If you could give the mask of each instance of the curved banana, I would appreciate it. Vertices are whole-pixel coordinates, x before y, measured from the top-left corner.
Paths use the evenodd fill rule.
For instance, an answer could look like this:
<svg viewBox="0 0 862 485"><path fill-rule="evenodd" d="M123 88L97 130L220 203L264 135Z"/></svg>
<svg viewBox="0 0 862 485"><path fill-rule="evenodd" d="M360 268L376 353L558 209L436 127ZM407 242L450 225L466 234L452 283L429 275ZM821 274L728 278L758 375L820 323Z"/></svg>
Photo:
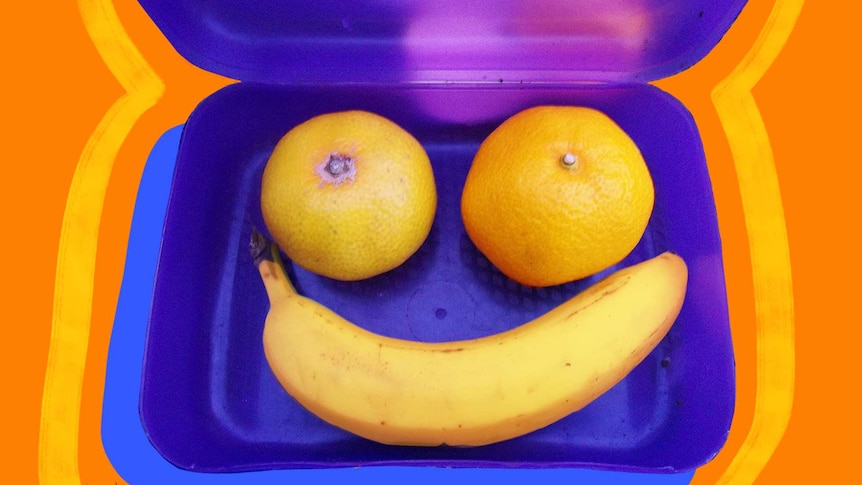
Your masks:
<svg viewBox="0 0 862 485"><path fill-rule="evenodd" d="M678 316L686 292L687 266L679 256L668 252L615 273L537 319L506 332L472 340L426 343L391 338L366 331L312 300L296 293L285 273L274 245L270 256L255 258L271 304L265 323L263 342L267 361L281 385L298 402L325 421L360 436L385 444L424 446L446 445L477 446L513 438L546 426L585 406L625 377L660 342Z"/></svg>

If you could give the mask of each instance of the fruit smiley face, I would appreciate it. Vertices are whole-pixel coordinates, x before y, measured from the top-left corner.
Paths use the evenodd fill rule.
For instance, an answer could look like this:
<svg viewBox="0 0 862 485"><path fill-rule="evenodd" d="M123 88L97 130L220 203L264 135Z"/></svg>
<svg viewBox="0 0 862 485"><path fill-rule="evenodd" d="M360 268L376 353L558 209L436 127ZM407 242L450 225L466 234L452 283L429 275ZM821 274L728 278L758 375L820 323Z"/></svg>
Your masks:
<svg viewBox="0 0 862 485"><path fill-rule="evenodd" d="M252 252L271 304L262 334L266 359L279 383L296 401L323 420L355 434L384 444L422 446L479 446L514 438L542 428L580 409L618 383L654 349L675 322L687 291L688 269L682 258L669 251L612 273L550 311L516 327L480 338L433 343L393 338L367 330L295 290L281 264L279 250L256 232ZM628 254L642 236L653 207L653 184L642 156L632 140L606 115L584 107L541 107L519 113L502 124L481 145L466 180L460 205L467 233L488 259L514 280L527 285L546 286L585 277L616 264ZM342 279L360 279L394 268L417 250L427 235L435 212L436 196L429 160L419 143L390 121L365 112L346 112L316 117L294 128L279 142L264 172L262 202L266 225L291 260L322 275Z"/></svg>

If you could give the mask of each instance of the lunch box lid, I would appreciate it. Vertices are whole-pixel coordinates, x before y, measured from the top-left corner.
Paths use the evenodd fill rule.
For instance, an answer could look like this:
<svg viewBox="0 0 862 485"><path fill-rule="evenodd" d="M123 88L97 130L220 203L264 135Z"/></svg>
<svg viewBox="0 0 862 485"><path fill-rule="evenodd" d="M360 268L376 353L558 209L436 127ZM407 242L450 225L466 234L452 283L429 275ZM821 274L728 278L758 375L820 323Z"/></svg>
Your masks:
<svg viewBox="0 0 862 485"><path fill-rule="evenodd" d="M202 69L237 80L272 84L321 83L453 83L612 82L616 83L647 82L667 77L688 68L706 55L720 40L745 5L745 0L328 0L303 1L265 0L138 0L178 53Z"/></svg>

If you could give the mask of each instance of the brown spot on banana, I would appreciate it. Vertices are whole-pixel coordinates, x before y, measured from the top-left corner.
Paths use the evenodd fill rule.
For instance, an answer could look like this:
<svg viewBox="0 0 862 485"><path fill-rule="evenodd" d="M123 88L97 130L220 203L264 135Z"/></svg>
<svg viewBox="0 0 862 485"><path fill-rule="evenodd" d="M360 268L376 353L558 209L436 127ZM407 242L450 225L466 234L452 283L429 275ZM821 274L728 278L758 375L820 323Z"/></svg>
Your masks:
<svg viewBox="0 0 862 485"><path fill-rule="evenodd" d="M432 351L436 351L442 353L447 353L460 352L466 349L463 348L465 347L459 347L455 348L451 348L435 349L431 349Z"/></svg>
<svg viewBox="0 0 862 485"><path fill-rule="evenodd" d="M627 276L624 280L614 281L616 284L605 289L596 297L588 303L579 307L565 317L566 319L570 319L582 311L596 304L605 298L615 293L624 286L629 280L631 276Z"/></svg>

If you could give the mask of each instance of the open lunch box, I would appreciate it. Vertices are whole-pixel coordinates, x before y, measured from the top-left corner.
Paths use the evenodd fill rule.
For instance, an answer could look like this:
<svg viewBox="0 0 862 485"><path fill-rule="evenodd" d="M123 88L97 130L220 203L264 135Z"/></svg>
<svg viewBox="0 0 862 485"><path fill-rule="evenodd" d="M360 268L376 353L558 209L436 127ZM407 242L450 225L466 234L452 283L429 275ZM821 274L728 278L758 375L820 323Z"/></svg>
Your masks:
<svg viewBox="0 0 862 485"><path fill-rule="evenodd" d="M209 472L386 465L523 468L580 467L611 470L670 473L691 470L709 461L725 443L734 411L735 373L717 216L701 139L691 114L678 100L648 83L693 66L713 48L743 8L745 0L328 0L287 2L278 0L139 0L142 6L180 54L198 67L238 80L201 101L184 125L166 216L147 334L139 411L148 439L163 457L182 469ZM276 381L265 360L261 336L269 302L247 248L253 226L266 232L260 211L260 180L266 160L282 134L316 114L351 109L364 109L391 119L416 137L428 152L435 172L439 203L431 234L417 253L397 269L367 280L347 283L322 278L285 262L298 290L361 326L389 336L429 341L473 338L509 329L545 313L609 272L672 249L689 265L689 288L681 313L663 342L620 383L583 409L549 426L516 439L480 447L398 447L371 442L325 423L295 402ZM506 118L525 108L543 104L591 106L608 114L633 138L645 157L656 188L655 208L644 236L632 253L615 267L585 280L542 289L521 286L501 275L468 240L460 215L460 194L472 158L483 139Z"/></svg>

